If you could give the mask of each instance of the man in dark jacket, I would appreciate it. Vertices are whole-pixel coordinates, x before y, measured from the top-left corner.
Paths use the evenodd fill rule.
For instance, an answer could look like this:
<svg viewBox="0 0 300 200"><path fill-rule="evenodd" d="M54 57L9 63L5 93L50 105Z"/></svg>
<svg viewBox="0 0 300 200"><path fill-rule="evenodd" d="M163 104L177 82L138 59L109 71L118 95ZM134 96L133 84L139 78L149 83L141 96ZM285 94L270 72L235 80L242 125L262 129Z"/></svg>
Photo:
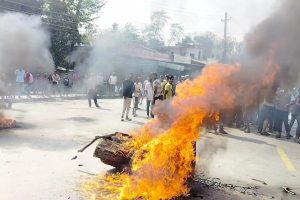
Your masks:
<svg viewBox="0 0 300 200"><path fill-rule="evenodd" d="M131 120L128 115L129 115L129 111L133 94L135 86L134 85L133 78L133 74L130 74L128 78L124 81L122 85L123 89L123 95L122 93L123 99L123 109L121 119L121 121L124 121L124 115L126 111L126 120L131 121Z"/></svg>

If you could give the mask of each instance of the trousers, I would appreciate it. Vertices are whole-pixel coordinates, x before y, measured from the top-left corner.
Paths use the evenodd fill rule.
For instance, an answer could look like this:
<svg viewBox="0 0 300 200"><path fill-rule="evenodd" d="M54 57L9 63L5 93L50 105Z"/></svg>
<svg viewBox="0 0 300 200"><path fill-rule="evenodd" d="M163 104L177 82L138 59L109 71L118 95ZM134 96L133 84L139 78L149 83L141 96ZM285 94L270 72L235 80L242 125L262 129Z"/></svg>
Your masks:
<svg viewBox="0 0 300 200"><path fill-rule="evenodd" d="M129 112L130 107L132 98L124 97L123 101L123 105L122 118L123 118L125 113L126 113L126 117L128 118Z"/></svg>

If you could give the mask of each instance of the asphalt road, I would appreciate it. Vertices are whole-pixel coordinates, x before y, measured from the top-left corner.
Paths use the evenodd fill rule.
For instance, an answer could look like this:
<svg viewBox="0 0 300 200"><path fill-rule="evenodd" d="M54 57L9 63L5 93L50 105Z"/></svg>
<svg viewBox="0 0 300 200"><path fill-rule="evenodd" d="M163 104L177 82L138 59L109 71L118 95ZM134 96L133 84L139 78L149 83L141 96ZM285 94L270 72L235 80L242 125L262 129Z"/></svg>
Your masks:
<svg viewBox="0 0 300 200"><path fill-rule="evenodd" d="M96 143L80 155L77 150L93 139L94 135L103 135L118 131L126 132L139 127L147 122L144 109L138 111L139 116L131 122L121 122L120 117L122 102L118 99L100 101L101 109L89 108L85 100L66 100L46 102L22 103L14 104L12 110L5 111L6 115L10 116L18 121L19 128L0 131L0 200L7 200L23 199L28 200L38 200L83 199L78 190L81 183L86 179L100 173L104 173L111 168L103 164L97 159L92 156ZM261 136L253 133L246 134L234 129L226 129L230 134L226 136L203 133L197 145L197 174L205 173L206 177L219 178L222 188L210 188L202 192L207 195L204 199L272 199L300 199L300 145L283 139L279 140L272 137ZM230 184L242 187L257 187L255 190L256 196L242 194L238 191L229 188ZM284 194L281 189L282 185L290 187L298 194L296 196ZM78 159L71 160L76 154Z"/></svg>

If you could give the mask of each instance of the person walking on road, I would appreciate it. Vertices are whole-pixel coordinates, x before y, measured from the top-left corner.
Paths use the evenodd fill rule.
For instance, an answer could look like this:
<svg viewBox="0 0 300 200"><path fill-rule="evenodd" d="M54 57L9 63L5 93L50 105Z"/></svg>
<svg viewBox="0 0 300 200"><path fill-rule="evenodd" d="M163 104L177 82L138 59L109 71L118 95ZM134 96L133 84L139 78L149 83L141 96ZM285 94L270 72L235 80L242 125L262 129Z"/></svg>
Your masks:
<svg viewBox="0 0 300 200"><path fill-rule="evenodd" d="M122 112L121 121L124 121L124 116L126 113L126 119L127 121L131 121L131 119L129 117L129 111L133 94L135 88L134 83L132 79L133 79L133 74L130 74L128 78L123 82L122 86L123 90L123 95L122 93L123 99L123 110Z"/></svg>
<svg viewBox="0 0 300 200"><path fill-rule="evenodd" d="M91 75L89 79L87 80L88 96L88 103L90 108L92 105L91 100L93 99L95 105L98 109L100 106L98 105L97 98L97 94L96 90L97 84L97 80L95 75Z"/></svg>

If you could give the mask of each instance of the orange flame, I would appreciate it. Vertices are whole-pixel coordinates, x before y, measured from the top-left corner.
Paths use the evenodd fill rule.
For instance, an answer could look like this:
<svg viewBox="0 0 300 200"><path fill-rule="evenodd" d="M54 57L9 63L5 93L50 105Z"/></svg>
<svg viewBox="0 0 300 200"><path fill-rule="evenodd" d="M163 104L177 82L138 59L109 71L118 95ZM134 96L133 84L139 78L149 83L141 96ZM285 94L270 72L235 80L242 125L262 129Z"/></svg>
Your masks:
<svg viewBox="0 0 300 200"><path fill-rule="evenodd" d="M275 75L270 77L266 82L265 77L248 82L243 83L240 78L245 76L243 69L240 65L226 65L217 64L206 67L203 71L201 75L192 81L187 81L177 87L177 95L172 102L161 102L156 106L154 111L158 118L147 124L134 134L134 140L129 144L129 148L134 149L134 155L132 159L131 170L131 174L122 174L108 175L107 177L99 176L98 178L83 184L83 189L90 199L147 199L151 200L164 199L171 199L174 197L189 195L189 188L187 184L187 180L193 171L194 153L193 143L199 139L200 135L200 128L206 116L214 116L215 120L219 120L219 111L226 108L232 108L237 104L247 88L253 97L255 91L271 85L274 81Z"/></svg>
<svg viewBox="0 0 300 200"><path fill-rule="evenodd" d="M6 118L3 114L0 113L0 129L7 128L12 128L16 126L16 121L11 119Z"/></svg>

